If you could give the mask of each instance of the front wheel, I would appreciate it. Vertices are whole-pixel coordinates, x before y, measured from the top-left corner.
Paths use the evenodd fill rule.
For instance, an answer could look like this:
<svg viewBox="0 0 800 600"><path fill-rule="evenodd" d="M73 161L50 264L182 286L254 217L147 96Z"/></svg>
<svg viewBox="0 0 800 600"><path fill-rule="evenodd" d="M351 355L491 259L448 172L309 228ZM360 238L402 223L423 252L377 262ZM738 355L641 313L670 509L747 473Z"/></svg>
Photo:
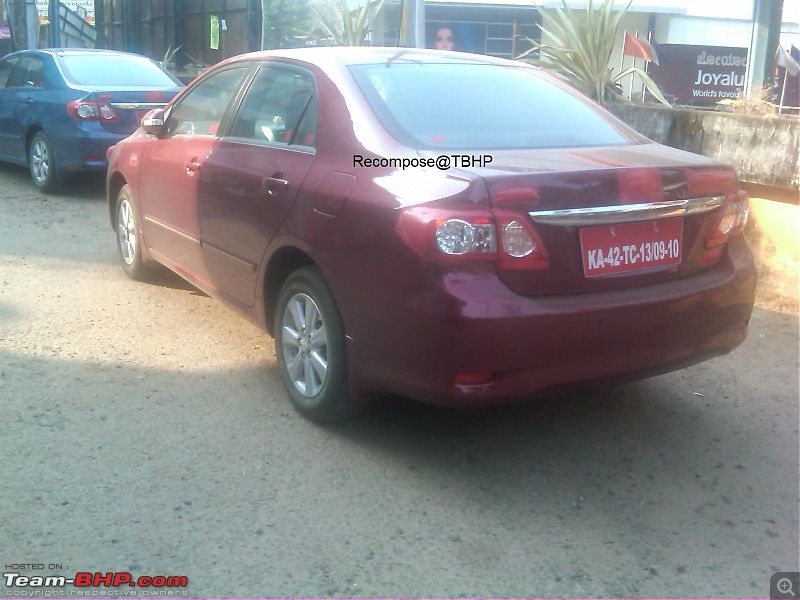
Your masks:
<svg viewBox="0 0 800 600"><path fill-rule="evenodd" d="M330 421L346 418L361 410L362 403L352 398L348 394L344 331L333 296L318 269L311 267L306 267L296 271L286 280L278 299L275 320L275 345L280 376L296 409L309 419L316 421Z"/></svg>
<svg viewBox="0 0 800 600"><path fill-rule="evenodd" d="M33 183L42 191L47 193L55 191L58 187L60 183L56 170L55 159L53 154L51 145L47 136L43 131L38 131L32 139L29 150L28 159L30 172Z"/></svg>
<svg viewBox="0 0 800 600"><path fill-rule="evenodd" d="M133 279L146 282L150 277L151 271L145 263L142 254L143 253L141 236L139 231L133 196L127 183L119 191L116 204L116 233L118 249L122 260L122 267L126 274Z"/></svg>

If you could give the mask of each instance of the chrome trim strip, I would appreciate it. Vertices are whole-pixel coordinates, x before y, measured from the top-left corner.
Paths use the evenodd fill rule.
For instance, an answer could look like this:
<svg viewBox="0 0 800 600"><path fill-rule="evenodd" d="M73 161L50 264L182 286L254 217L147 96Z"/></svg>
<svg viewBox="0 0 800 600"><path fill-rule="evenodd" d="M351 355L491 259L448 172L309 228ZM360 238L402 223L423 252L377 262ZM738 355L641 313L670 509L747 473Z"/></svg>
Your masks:
<svg viewBox="0 0 800 600"><path fill-rule="evenodd" d="M158 108L165 106L166 102L137 103L117 103L113 102L109 104L115 108L134 110L140 110Z"/></svg>
<svg viewBox="0 0 800 600"><path fill-rule="evenodd" d="M709 212L720 206L724 200L724 196L715 196L710 197L625 205L540 211L532 211L528 213L535 222L550 225L575 226L602 225L655 220Z"/></svg>

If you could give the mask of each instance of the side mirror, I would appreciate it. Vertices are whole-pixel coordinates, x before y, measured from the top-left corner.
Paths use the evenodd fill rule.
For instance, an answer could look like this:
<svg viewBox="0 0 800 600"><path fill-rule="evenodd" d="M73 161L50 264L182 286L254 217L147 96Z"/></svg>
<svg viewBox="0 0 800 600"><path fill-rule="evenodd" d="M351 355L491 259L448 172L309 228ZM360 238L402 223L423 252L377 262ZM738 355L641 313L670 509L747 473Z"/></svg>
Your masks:
<svg viewBox="0 0 800 600"><path fill-rule="evenodd" d="M141 123L141 127L147 134L159 137L165 133L166 129L164 118L164 111L161 107L150 111L143 116Z"/></svg>

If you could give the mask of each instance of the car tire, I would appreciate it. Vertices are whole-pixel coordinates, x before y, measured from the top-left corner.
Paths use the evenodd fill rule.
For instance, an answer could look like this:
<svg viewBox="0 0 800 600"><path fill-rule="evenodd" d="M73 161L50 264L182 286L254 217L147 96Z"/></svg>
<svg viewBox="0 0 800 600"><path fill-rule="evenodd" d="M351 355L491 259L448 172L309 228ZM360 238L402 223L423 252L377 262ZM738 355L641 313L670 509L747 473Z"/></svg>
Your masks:
<svg viewBox="0 0 800 600"><path fill-rule="evenodd" d="M304 267L294 272L286 281L279 295L275 317L275 343L278 367L282 381L296 409L307 418L319 422L340 420L354 415L363 408L363 402L350 397L348 390L344 328L332 294L319 270L313 267Z"/></svg>
<svg viewBox="0 0 800 600"><path fill-rule="evenodd" d="M40 191L47 193L54 192L59 186L61 182L58 176L52 147L47 136L43 131L39 131L34 136L31 142L28 153L28 161L30 174L33 182Z"/></svg>
<svg viewBox="0 0 800 600"><path fill-rule="evenodd" d="M152 270L144 261L143 256L142 239L138 225L138 214L135 206L135 202L130 187L126 184L120 190L117 196L115 216L117 245L120 255L122 267L126 274L134 280L147 281L152 276Z"/></svg>

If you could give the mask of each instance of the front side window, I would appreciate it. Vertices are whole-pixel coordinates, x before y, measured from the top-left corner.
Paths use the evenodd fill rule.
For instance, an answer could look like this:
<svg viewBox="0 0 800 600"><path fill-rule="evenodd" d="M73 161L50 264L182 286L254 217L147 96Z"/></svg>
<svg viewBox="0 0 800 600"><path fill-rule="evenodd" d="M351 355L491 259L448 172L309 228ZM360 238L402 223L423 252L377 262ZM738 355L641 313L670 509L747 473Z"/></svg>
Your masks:
<svg viewBox="0 0 800 600"><path fill-rule="evenodd" d="M220 71L212 74L205 78L186 94L171 110L166 122L168 138L177 135L207 135L216 136L220 124L229 104L249 70L248 65Z"/></svg>
<svg viewBox="0 0 800 600"><path fill-rule="evenodd" d="M44 65L42 59L38 57L28 56L22 56L9 79L7 87L43 88L43 81Z"/></svg>
<svg viewBox="0 0 800 600"><path fill-rule="evenodd" d="M447 150L550 148L625 145L642 140L633 131L608 116L591 101L530 68L469 63L393 63L350 66L361 90L378 118L395 138L417 149Z"/></svg>
<svg viewBox="0 0 800 600"><path fill-rule="evenodd" d="M310 74L270 67L263 67L258 72L247 92L234 121L230 135L238 138L289 145L314 146L316 123L316 96L314 83Z"/></svg>

